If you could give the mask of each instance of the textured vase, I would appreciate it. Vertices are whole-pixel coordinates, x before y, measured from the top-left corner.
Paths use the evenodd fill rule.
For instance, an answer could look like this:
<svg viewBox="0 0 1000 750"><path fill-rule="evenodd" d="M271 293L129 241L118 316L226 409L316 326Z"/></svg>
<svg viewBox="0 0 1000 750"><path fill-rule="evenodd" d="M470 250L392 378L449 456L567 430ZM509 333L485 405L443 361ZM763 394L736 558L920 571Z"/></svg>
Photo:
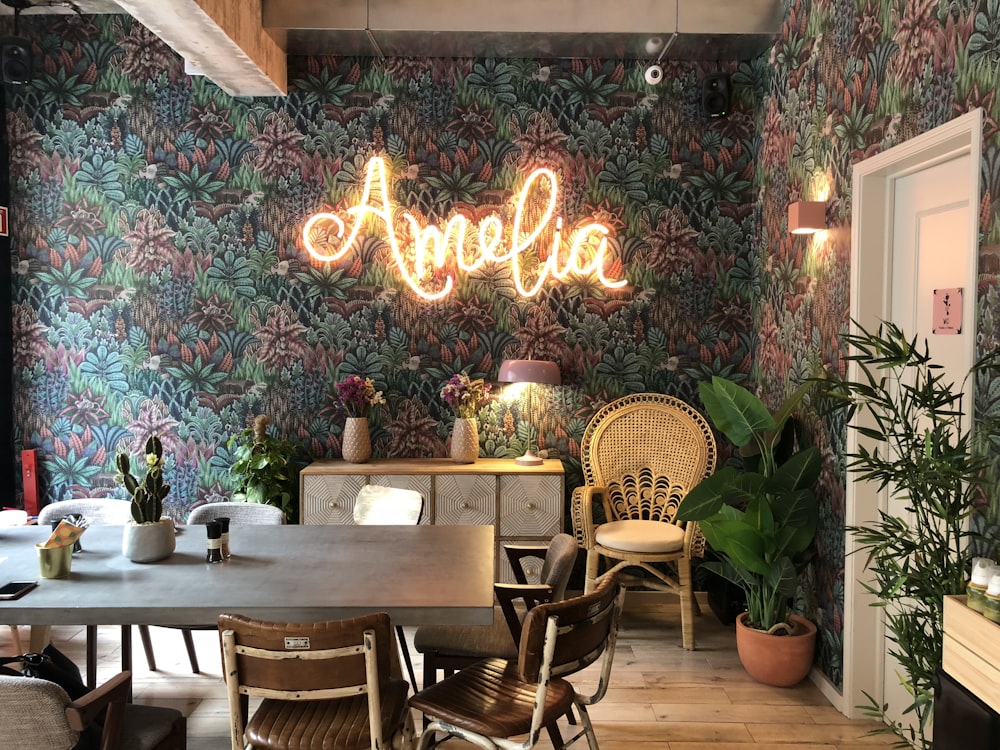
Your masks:
<svg viewBox="0 0 1000 750"><path fill-rule="evenodd" d="M479 440L477 423L474 418L457 418L454 423L451 442L451 459L457 463L472 463L477 460L479 453Z"/></svg>
<svg viewBox="0 0 1000 750"><path fill-rule="evenodd" d="M368 419L361 417L348 417L346 421L342 437L342 455L344 460L350 463L367 463L371 457L371 446Z"/></svg>
<svg viewBox="0 0 1000 750"><path fill-rule="evenodd" d="M124 556L132 562L141 563L153 562L165 559L172 555L176 547L175 528L173 522L167 517L157 522L153 523L136 524L132 521L125 525L123 533L122 552Z"/></svg>

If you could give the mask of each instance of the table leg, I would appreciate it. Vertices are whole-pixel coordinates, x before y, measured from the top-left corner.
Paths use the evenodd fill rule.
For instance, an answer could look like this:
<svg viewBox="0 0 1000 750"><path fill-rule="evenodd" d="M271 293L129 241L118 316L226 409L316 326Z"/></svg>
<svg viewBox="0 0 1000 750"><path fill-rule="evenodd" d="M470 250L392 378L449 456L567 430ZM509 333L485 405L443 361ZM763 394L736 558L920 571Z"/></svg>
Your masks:
<svg viewBox="0 0 1000 750"><path fill-rule="evenodd" d="M46 645L50 644L51 636L51 625L32 625L30 633L29 651L37 653L42 651Z"/></svg>

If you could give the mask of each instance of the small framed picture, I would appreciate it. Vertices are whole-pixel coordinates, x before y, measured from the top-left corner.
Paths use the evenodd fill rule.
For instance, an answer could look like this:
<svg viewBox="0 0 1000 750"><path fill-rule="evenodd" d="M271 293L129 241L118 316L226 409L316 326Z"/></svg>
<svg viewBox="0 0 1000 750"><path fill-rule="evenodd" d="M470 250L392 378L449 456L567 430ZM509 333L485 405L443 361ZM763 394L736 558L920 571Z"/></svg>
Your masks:
<svg viewBox="0 0 1000 750"><path fill-rule="evenodd" d="M946 288L933 290L933 304L932 333L937 334L961 334L962 330L963 298L963 288Z"/></svg>

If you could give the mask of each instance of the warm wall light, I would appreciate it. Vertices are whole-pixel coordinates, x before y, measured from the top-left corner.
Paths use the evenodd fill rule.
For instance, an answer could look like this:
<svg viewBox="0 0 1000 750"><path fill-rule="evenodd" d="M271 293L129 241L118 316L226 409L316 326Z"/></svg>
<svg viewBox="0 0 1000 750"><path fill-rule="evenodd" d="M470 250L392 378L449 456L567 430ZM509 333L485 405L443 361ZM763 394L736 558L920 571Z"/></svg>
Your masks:
<svg viewBox="0 0 1000 750"><path fill-rule="evenodd" d="M560 372L556 363L549 361L524 359L504 360L501 365L498 378L499 382L522 383L528 383L528 410L527 408L529 434L524 455L514 460L515 464L527 466L537 466L543 463L542 459L536 455L532 449L530 434L532 426L532 384L547 384L558 385L562 382Z"/></svg>
<svg viewBox="0 0 1000 750"><path fill-rule="evenodd" d="M826 228L826 203L821 201L797 201L789 205L788 214L788 222L789 232L793 234L811 234Z"/></svg>

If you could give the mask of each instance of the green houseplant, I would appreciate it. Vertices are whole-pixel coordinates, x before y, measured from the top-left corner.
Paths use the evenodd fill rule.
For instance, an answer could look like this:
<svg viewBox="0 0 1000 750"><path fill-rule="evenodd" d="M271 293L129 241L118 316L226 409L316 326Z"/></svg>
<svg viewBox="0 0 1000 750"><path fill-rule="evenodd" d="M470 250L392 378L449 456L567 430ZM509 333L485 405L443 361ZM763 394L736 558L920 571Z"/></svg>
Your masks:
<svg viewBox="0 0 1000 750"><path fill-rule="evenodd" d="M266 432L271 418L265 414L255 417L254 425L231 437L228 443L233 459L230 471L239 477L239 485L233 495L233 501L271 504L282 509L289 523L296 523L298 514L298 475L300 466L297 460L298 446L291 441L273 437Z"/></svg>
<svg viewBox="0 0 1000 750"><path fill-rule="evenodd" d="M725 466L695 486L682 501L676 514L679 519L698 521L706 539L720 559L703 565L742 589L747 598L747 612L737 624L772 634L793 635L797 626L812 632L806 663L793 671L805 670L797 677L773 678L755 671L738 638L741 660L755 678L773 684L793 684L804 677L811 665L815 628L810 622L788 614L788 601L795 593L799 573L807 560L818 524L818 501L813 489L821 468L821 457L815 446L796 451L789 447L793 413L814 384L802 384L773 414L755 394L725 378L715 377L700 384L700 395L712 424L741 450L744 468Z"/></svg>
<svg viewBox="0 0 1000 750"><path fill-rule="evenodd" d="M879 491L888 493L889 501L871 524L847 528L867 556L867 566L874 580L864 587L876 597L875 605L884 609L889 651L903 669L899 676L912 702L894 715L914 716L909 726L886 716L891 708L868 695L867 713L884 721L889 729L920 750L932 747L928 724L932 713L934 677L942 662L944 596L964 593L974 549L989 549L989 541L969 522L990 478L992 461L988 451L998 438L995 420L980 420L974 436L965 419L962 388L948 380L944 369L932 361L927 342L908 338L896 324L883 322L874 333L859 325L844 340L852 348L848 360L856 364L857 379L837 381L828 391L836 408L865 417L854 426L860 438L857 449L848 455L848 468L862 481L875 482ZM966 377L999 366L996 352L976 362Z"/></svg>
<svg viewBox="0 0 1000 750"><path fill-rule="evenodd" d="M163 516L163 503L172 488L164 480L164 464L162 443L159 436L153 435L146 440L144 451L145 474L140 482L132 473L130 457L125 453L119 453L116 458L117 480L130 495L132 522L124 527L122 553L133 562L151 562L169 557L175 549L175 532L172 520Z"/></svg>

